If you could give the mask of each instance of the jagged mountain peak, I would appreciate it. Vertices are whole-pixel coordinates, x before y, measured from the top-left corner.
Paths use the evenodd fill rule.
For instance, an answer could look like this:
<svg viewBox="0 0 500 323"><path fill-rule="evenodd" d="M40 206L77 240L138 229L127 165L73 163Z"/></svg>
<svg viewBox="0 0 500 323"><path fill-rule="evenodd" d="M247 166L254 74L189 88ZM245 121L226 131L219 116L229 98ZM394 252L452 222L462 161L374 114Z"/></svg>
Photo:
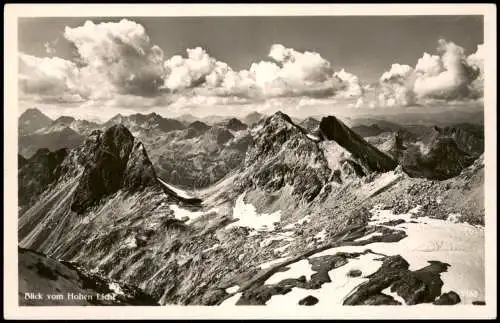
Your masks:
<svg viewBox="0 0 500 323"><path fill-rule="evenodd" d="M48 118L42 111L37 108L28 108L22 113L20 117L33 116L44 116Z"/></svg>
<svg viewBox="0 0 500 323"><path fill-rule="evenodd" d="M262 126L254 134L252 149L248 150L245 163L248 167L257 159L264 155L273 155L279 152L283 147L282 145L293 137L298 136L295 140L299 140L301 139L308 140L304 130L298 126L294 124L290 117L281 111L278 111L263 121Z"/></svg>
<svg viewBox="0 0 500 323"><path fill-rule="evenodd" d="M186 139L190 139L201 135L207 132L211 127L208 125L202 122L197 120L189 124L186 129L184 138Z"/></svg>
<svg viewBox="0 0 500 323"><path fill-rule="evenodd" d="M127 127L122 124L117 124L110 127L105 130L102 136L103 140L103 144L112 152L117 154L120 158L124 158L130 152L134 139L134 137Z"/></svg>
<svg viewBox="0 0 500 323"><path fill-rule="evenodd" d="M366 167L371 171L384 172L395 169L397 165L396 161L370 144L358 134L353 131L335 116L326 116L320 122L319 129L319 133L322 139L327 140L333 140L348 151Z"/></svg>
<svg viewBox="0 0 500 323"><path fill-rule="evenodd" d="M291 194L308 202L312 201L319 193L328 180L331 173L326 160L317 142L309 138L305 130L295 124L289 116L280 111L263 120L261 127L255 133L247 152L244 165L246 170L241 186L256 186L267 191L276 191L288 186L292 188Z"/></svg>
<svg viewBox="0 0 500 323"><path fill-rule="evenodd" d="M255 124L262 120L265 116L262 114L258 112L251 112L243 118L243 122L248 125L250 126Z"/></svg>
<svg viewBox="0 0 500 323"><path fill-rule="evenodd" d="M59 179L60 173L62 184L77 181L70 209L80 214L89 207L100 202L102 198L114 193L121 189L131 191L135 191L156 184L156 175L152 164L143 145L131 133L123 124L115 124L104 131L96 130L79 146L64 154L59 154L55 157L61 156L64 158L51 158L56 160L46 167L42 166L39 170L41 174L50 173L46 176L48 182L53 182ZM41 157L37 156L53 155L58 152L50 153L45 148L37 152L33 158L27 162L35 161ZM49 176L56 171L59 176Z"/></svg>
<svg viewBox="0 0 500 323"><path fill-rule="evenodd" d="M196 120L188 125L188 128L190 128L202 130L202 129L206 130L210 128L210 126L205 123L198 120Z"/></svg>
<svg viewBox="0 0 500 323"><path fill-rule="evenodd" d="M236 118L231 118L215 124L215 126L222 126L228 129L228 130L237 131L244 130L248 128L248 126Z"/></svg>
<svg viewBox="0 0 500 323"><path fill-rule="evenodd" d="M320 121L312 117L308 117L300 122L299 125L305 129L309 131L315 131L319 127Z"/></svg>
<svg viewBox="0 0 500 323"><path fill-rule="evenodd" d="M282 120L291 123L293 123L292 119L288 115L281 111L278 111L276 112L269 118L273 121L278 120Z"/></svg>
<svg viewBox="0 0 500 323"><path fill-rule="evenodd" d="M65 124L69 124L77 120L73 117L69 116L59 116L54 122L54 124L58 123Z"/></svg>
<svg viewBox="0 0 500 323"><path fill-rule="evenodd" d="M125 118L122 114L119 113L117 114L111 118L106 122L105 121L104 125L107 126L117 123L121 123L123 122Z"/></svg>
<svg viewBox="0 0 500 323"><path fill-rule="evenodd" d="M119 114L114 117L104 124L108 126L115 124L123 124L129 128L134 134L140 133L145 131L147 132L154 129L158 129L164 132L168 132L176 130L180 130L185 128L184 124L177 120L173 119L164 118L164 117L154 112L147 114L137 113L127 116L123 116Z"/></svg>
<svg viewBox="0 0 500 323"><path fill-rule="evenodd" d="M20 115L18 125L19 133L22 135L29 134L43 128L50 126L52 124L53 120L47 116L37 108L31 108L26 110Z"/></svg>

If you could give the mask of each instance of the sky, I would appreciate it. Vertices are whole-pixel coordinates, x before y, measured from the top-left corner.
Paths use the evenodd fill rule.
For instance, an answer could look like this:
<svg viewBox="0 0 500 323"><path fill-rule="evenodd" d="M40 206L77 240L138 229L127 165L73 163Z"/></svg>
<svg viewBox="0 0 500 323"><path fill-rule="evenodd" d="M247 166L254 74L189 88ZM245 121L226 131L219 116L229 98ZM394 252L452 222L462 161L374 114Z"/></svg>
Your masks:
<svg viewBox="0 0 500 323"><path fill-rule="evenodd" d="M369 110L378 113L401 108L481 105L483 77L483 24L481 16L322 16L302 17L214 17L22 18L19 22L19 67L20 111L37 106L51 116L68 115L84 118L108 118L118 113L127 114L156 112L168 117L188 113L202 115L218 114L243 115L253 111L270 112L279 109L291 114L304 115L341 110L348 113Z"/></svg>

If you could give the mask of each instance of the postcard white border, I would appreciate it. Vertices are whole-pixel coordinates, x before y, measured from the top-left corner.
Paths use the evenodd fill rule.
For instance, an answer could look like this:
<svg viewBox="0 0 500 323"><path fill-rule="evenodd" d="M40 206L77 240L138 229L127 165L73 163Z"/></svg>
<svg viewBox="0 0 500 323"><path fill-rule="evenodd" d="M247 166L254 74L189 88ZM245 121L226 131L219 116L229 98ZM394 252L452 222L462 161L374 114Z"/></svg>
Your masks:
<svg viewBox="0 0 500 323"><path fill-rule="evenodd" d="M343 319L368 318L400 319L419 318L425 319L438 318L496 318L497 313L496 302L496 105L496 9L494 4L295 4L170 4L6 4L4 10L4 166L4 316L8 319L69 319L73 318L154 319L248 319L253 318L288 319L339 318ZM487 57L485 64L485 172L485 194L486 230L485 234L486 272L486 306L432 306L428 307L394 306L325 306L276 308L265 306L237 306L231 308L199 306L128 307L18 307L17 236L17 106L18 102L17 75L18 64L17 53L17 18L22 17L96 17L183 16L248 16L248 12L255 16L322 16L424 15L484 15L484 40Z"/></svg>

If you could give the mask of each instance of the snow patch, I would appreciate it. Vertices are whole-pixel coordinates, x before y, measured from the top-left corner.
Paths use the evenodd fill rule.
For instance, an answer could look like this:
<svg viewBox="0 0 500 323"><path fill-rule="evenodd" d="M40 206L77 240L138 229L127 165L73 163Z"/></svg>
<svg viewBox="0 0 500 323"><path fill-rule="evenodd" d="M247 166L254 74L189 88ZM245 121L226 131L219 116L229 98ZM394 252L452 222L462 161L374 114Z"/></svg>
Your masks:
<svg viewBox="0 0 500 323"><path fill-rule="evenodd" d="M319 137L316 136L311 134L307 134L307 137L312 140L314 141L318 141L320 140Z"/></svg>
<svg viewBox="0 0 500 323"><path fill-rule="evenodd" d="M384 235L380 232L373 232L365 236L355 239L354 241L358 241L356 242L368 240L373 237L382 236Z"/></svg>
<svg viewBox="0 0 500 323"><path fill-rule="evenodd" d="M189 220L185 224L189 224L191 223L200 217L213 211L214 210L202 211L192 211L185 209L181 208L177 205L176 204L173 204L169 205L170 208L174 213L175 218L179 220L183 220L186 216Z"/></svg>
<svg viewBox="0 0 500 323"><path fill-rule="evenodd" d="M129 236L124 242L124 245L128 248L133 248L137 247L136 240L137 239L133 236Z"/></svg>
<svg viewBox="0 0 500 323"><path fill-rule="evenodd" d="M289 231L288 232L280 233L275 233L277 234L271 236L264 239L260 242L260 247L263 248L269 246L272 242L277 241L295 241L293 240L295 239L290 237L294 235L294 233Z"/></svg>
<svg viewBox="0 0 500 323"><path fill-rule="evenodd" d="M332 170L339 168L339 162L344 159L350 156L350 153L348 152L342 147L333 141L323 141L319 143L319 144L322 149L324 154L327 161L328 167Z"/></svg>
<svg viewBox="0 0 500 323"><path fill-rule="evenodd" d="M179 188L177 188L169 184L168 184L159 178L157 178L160 182L162 184L169 189L176 193L179 197L187 199L194 198L190 194L183 190Z"/></svg>
<svg viewBox="0 0 500 323"><path fill-rule="evenodd" d="M422 142L423 141L417 141L415 144L418 148L421 154L425 155L429 153L430 149L430 147Z"/></svg>
<svg viewBox="0 0 500 323"><path fill-rule="evenodd" d="M278 258L264 263L259 266L260 269L266 269L276 264L281 263L289 259L287 258Z"/></svg>
<svg viewBox="0 0 500 323"><path fill-rule="evenodd" d="M311 269L311 265L307 259L303 259L288 266L289 270L282 272L278 272L274 274L266 280L265 285L269 285L276 284L285 279L293 278L297 278L303 275L307 277L305 278L309 281L312 274L317 273Z"/></svg>
<svg viewBox="0 0 500 323"><path fill-rule="evenodd" d="M461 214L457 213L452 213L448 215L447 220L447 221L455 223L458 223L461 216Z"/></svg>
<svg viewBox="0 0 500 323"><path fill-rule="evenodd" d="M307 215L303 218L297 221L298 224L301 225L302 225L307 222L307 223L310 222L310 214Z"/></svg>
<svg viewBox="0 0 500 323"><path fill-rule="evenodd" d="M116 294L121 295L125 295L119 284L112 282L111 284L110 282L108 286L110 290L111 290Z"/></svg>
<svg viewBox="0 0 500 323"><path fill-rule="evenodd" d="M237 285L230 287L225 290L227 292L225 293L232 294L238 291L240 287Z"/></svg>
<svg viewBox="0 0 500 323"><path fill-rule="evenodd" d="M262 214L257 213L256 208L252 204L248 204L244 202L245 192L237 198L235 205L233 209L233 217L240 220L234 222L227 226L228 229L235 226L246 227L254 229L257 231L274 231L276 226L273 224L279 222L281 218L281 211L277 211L273 213L269 214L261 213Z"/></svg>
<svg viewBox="0 0 500 323"><path fill-rule="evenodd" d="M284 253L290 246L290 244L287 244L281 247L275 248L273 251L274 253L280 255Z"/></svg>
<svg viewBox="0 0 500 323"><path fill-rule="evenodd" d="M367 276L372 274L380 268L382 262L376 259L381 257L373 254L365 254L356 259L349 259L349 262L343 266L333 269L328 272L332 282L323 284L321 288L316 290L294 287L291 291L283 295L275 295L265 304L272 306L285 306L298 305L299 301L309 295L316 297L319 301L319 304L333 304L342 305L346 297L358 286L368 280ZM351 271L356 269L361 270L363 275L356 277L352 277L347 274ZM297 274L295 278L304 274L304 270ZM271 280L276 274L270 277Z"/></svg>
<svg viewBox="0 0 500 323"><path fill-rule="evenodd" d="M362 253L369 249L381 255L376 255L371 253L363 255L358 259L349 259L349 263L330 272L333 283L324 284L320 290L304 290L296 287L290 292L284 295L274 295L267 304L276 305L296 305L299 300L309 295L314 296L320 300L327 300L329 304L336 303L341 304L349 292L364 282L365 278L345 278L345 274L352 269L360 269L364 276L377 271L383 261L377 260L383 255L401 255L410 265L410 270L417 270L429 265L428 261L437 260L451 265L446 272L441 273L441 278L444 282L442 293L453 291L459 294L463 304L470 304L476 300L484 300L484 291L485 285L484 274L484 228L474 226L464 223L457 223L425 217L411 218L422 209L419 205L405 214L394 215L391 210L383 210L377 206L371 210L373 215L369 224L376 225L391 220L402 219L406 221L404 230L408 236L397 242L376 242L360 246L344 246L331 248L315 254L310 257L318 257L340 253ZM278 273L270 277L271 281L292 277L296 278L310 271L307 267L290 273L284 272ZM365 240L377 233L372 233L357 240Z"/></svg>
<svg viewBox="0 0 500 323"><path fill-rule="evenodd" d="M242 295L242 292L238 292L240 293L237 293L225 300L219 305L222 306L232 306L236 305L236 304L239 300Z"/></svg>
<svg viewBox="0 0 500 323"><path fill-rule="evenodd" d="M202 253L218 249L222 246L219 244L215 244L211 247L207 248L203 250L202 249Z"/></svg>
<svg viewBox="0 0 500 323"><path fill-rule="evenodd" d="M300 225L304 225L302 224L310 222L310 214L307 214L307 215L295 222L290 223L282 228L286 230L290 230L294 229L297 224Z"/></svg>
<svg viewBox="0 0 500 323"><path fill-rule="evenodd" d="M324 229L322 230L313 237L321 241L325 241L323 240L325 239L327 234L326 229Z"/></svg>
<svg viewBox="0 0 500 323"><path fill-rule="evenodd" d="M396 293L395 292L391 292L391 289L392 285L387 288L381 291L382 294L385 294L392 297L394 300L399 302L403 305L406 305L406 303L404 299Z"/></svg>

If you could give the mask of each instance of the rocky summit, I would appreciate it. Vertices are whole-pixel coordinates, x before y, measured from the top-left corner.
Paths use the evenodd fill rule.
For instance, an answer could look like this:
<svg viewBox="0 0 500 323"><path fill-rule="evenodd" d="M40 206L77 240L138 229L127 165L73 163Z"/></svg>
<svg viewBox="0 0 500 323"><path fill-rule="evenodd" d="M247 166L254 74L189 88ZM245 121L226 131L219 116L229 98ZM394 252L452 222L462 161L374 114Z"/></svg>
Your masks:
<svg viewBox="0 0 500 323"><path fill-rule="evenodd" d="M94 142L90 143L92 147L85 147L84 150L90 150L90 156L85 156L88 158L85 162L78 186L75 191L75 194L71 208L76 212L80 212L97 201L99 201L104 197L114 193L121 188L127 190L137 190L156 183L156 175L152 165L141 142L135 142L134 138L125 126L119 124L109 128L103 133L94 133Z"/></svg>
<svg viewBox="0 0 500 323"><path fill-rule="evenodd" d="M298 126L285 114L278 112L264 121L254 134L252 142L248 149L244 163L246 175L241 177L242 186L255 186L270 192L274 192L287 186L292 188L292 194L306 201L311 201L318 195L324 185L331 175L331 171L328 167L327 161L316 141L308 137L306 131Z"/></svg>

